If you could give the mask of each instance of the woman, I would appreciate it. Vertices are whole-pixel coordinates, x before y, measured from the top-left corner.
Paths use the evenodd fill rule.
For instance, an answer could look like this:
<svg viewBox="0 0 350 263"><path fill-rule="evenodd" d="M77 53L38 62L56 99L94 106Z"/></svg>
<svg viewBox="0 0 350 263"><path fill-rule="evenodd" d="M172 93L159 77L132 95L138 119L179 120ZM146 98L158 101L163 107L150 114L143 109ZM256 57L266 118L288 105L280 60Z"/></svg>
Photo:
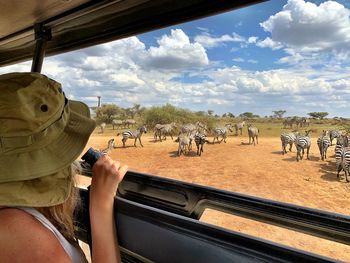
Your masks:
<svg viewBox="0 0 350 263"><path fill-rule="evenodd" d="M76 160L84 149L90 135L95 127L95 122L90 117L88 107L83 103L66 99L60 84L38 73L11 73L0 76L0 256L1 262L63 262L87 262L74 236L73 213L77 203L77 196L74 190L74 175L77 171ZM90 192L90 217L92 241L92 262L120 262L117 237L113 217L113 204L116 191L127 170L127 166L123 166L105 155L96 162L92 170L93 174Z"/></svg>

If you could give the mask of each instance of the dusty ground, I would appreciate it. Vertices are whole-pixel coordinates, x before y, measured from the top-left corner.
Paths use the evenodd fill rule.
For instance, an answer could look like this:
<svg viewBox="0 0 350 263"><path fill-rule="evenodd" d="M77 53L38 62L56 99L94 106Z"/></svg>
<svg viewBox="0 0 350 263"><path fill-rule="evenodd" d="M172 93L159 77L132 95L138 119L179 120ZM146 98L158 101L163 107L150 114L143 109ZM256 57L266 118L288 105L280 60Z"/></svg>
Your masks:
<svg viewBox="0 0 350 263"><path fill-rule="evenodd" d="M294 148L292 153L282 156L279 138L261 138L258 146L247 145L247 137L228 137L227 143L205 145L204 152L200 158L193 153L187 156L176 157L177 144L170 140L155 143L150 136L142 137L144 146L135 148L132 141L127 142L128 148L119 148L121 139L116 137L118 148L113 151L111 156L129 165L130 170L139 171L151 174L242 193L294 204L350 215L350 183L346 183L343 177L339 182L336 177L334 163L334 146L329 149L328 161L320 161L315 139L313 139L310 154L310 160L303 160L298 163L295 159L296 155ZM214 211L209 210L204 213L201 220L233 230L248 234L330 257L350 262L350 246L343 245L261 223ZM107 141L114 136L95 133L91 138L88 145L100 149L106 147ZM79 181L83 184L87 184L86 179Z"/></svg>

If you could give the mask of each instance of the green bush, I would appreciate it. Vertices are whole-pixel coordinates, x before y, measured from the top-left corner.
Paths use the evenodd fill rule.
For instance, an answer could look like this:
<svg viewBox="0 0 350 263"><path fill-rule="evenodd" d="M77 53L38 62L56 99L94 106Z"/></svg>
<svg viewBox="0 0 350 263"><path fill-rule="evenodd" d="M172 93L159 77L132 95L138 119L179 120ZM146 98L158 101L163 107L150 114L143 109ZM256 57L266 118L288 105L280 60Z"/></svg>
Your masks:
<svg viewBox="0 0 350 263"><path fill-rule="evenodd" d="M156 106L146 109L143 114L144 123L150 128L153 128L157 124L164 124L174 122L176 122L177 126L180 127L184 124L189 123L194 123L198 121L206 124L210 128L214 126L216 119L214 116L210 116L204 112L195 112L185 109L178 108L169 104L162 106Z"/></svg>

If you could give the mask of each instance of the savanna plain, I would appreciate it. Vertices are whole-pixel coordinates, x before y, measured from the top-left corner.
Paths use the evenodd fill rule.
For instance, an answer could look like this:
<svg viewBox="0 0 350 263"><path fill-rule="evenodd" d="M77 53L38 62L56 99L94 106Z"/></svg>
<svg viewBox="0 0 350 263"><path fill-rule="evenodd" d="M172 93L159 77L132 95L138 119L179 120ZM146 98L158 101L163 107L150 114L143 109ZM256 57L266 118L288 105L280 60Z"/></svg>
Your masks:
<svg viewBox="0 0 350 263"><path fill-rule="evenodd" d="M169 137L164 141L155 143L152 130L141 137L144 148L137 143L137 147L133 147L134 140L127 140L125 149L122 147L121 136L117 136L117 131L107 126L103 134L96 129L86 146L101 149L106 148L108 139L115 138L117 148L111 152L110 157L128 165L130 170L207 186L312 208L350 215L350 183L346 182L342 171L340 180L337 179L335 168L334 145L328 149L327 160L322 162L316 142L317 138L322 132L323 126L313 126L311 137L312 142L309 161L305 155L303 160L297 162L295 145L290 152L282 156L281 142L278 135L289 130L282 128L282 124L265 125L254 124L260 129L259 143L255 146L249 145L246 126L242 135L235 136L234 133L230 133L226 143L204 144L204 151L200 157L196 155L196 147L186 155L177 156L177 144ZM243 218L207 209L200 220L204 222L278 243L343 261L350 262L350 247L345 245L248 219ZM85 186L89 184L90 178L80 177L78 183ZM211 143L214 138L209 135L208 139Z"/></svg>

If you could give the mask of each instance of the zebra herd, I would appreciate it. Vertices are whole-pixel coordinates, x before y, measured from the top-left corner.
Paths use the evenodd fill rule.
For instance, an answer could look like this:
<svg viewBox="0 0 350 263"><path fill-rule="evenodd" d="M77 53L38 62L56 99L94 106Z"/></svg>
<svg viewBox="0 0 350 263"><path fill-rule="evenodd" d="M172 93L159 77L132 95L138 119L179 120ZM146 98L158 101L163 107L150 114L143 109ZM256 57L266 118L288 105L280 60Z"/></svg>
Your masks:
<svg viewBox="0 0 350 263"><path fill-rule="evenodd" d="M113 119L112 122L112 126L114 131L115 127L118 129L119 128L130 128L130 126L134 126L136 123L136 121L132 119L121 120ZM100 132L98 133L104 133L105 127L106 127L106 123L104 122L102 122L98 124L99 129L100 127Z"/></svg>
<svg viewBox="0 0 350 263"><path fill-rule="evenodd" d="M296 128L309 127L310 123L310 120L308 118L304 117L301 117L296 116L292 117L289 117L285 118L282 124L283 124L283 128L287 128L288 127L292 129L294 124L296 125Z"/></svg>
<svg viewBox="0 0 350 263"><path fill-rule="evenodd" d="M239 123L234 124L228 123L221 127L216 127L211 130L213 137L213 141L211 142L206 138L209 130L205 124L199 121L194 124L192 123L185 124L180 127L179 132L175 141L178 145L177 155L180 156L181 154L185 155L192 150L192 142L196 143L197 151L197 155L201 156L204 151L204 144L207 143L215 144L215 142L219 143L224 142L225 144L229 132L233 132L234 128L237 136L239 131L242 133L243 126L247 125L249 140L249 144L257 144L258 142L259 129L250 124L246 124L244 121ZM167 124L156 124L154 128L154 141L158 141L166 140L166 136L170 136L172 140L177 126L175 122ZM122 135L122 142L124 149L126 146L126 141L129 139L134 139L134 146L136 147L137 140L142 148L143 146L141 139L143 133L147 133L147 127L144 125L135 130L131 130L129 129L117 134L117 136ZM116 148L114 138L108 141L108 147L101 152L109 153ZM101 129L105 128L105 123L100 124ZM117 121L113 120L113 125L116 125Z"/></svg>
<svg viewBox="0 0 350 263"><path fill-rule="evenodd" d="M322 134L317 139L317 143L320 155L321 160L327 160L327 151L329 147L333 145L333 140L336 139L335 154L337 177L339 179L341 171L344 171L345 175L346 181L349 182L348 176L350 172L350 151L349 142L350 136L347 135L338 130L323 130ZM307 130L304 135L302 135L296 131L288 133L282 133L280 137L282 146L282 153L283 155L287 153L286 147L289 145L289 151L291 151L294 143L297 151L296 161L298 161L303 159L305 149L307 153L307 159L309 159L309 151L311 146L311 142L310 135L311 130Z"/></svg>
<svg viewBox="0 0 350 263"><path fill-rule="evenodd" d="M179 157L182 154L187 154L192 148L192 141L194 140L197 147L197 155L201 156L203 149L205 143L210 143L206 138L208 131L208 129L206 125L200 122L196 122L196 124L186 124L181 127L179 135L175 141L178 142L178 149L177 153ZM238 130L240 130L242 135L242 128L246 125L244 121L235 125L228 123L221 127L216 127L212 129L213 139L212 144L216 142L220 144L222 142L226 143L226 139L229 132L233 132L234 127L236 131L236 135L238 135ZM253 144L258 143L259 129L249 124L248 125L249 144Z"/></svg>

